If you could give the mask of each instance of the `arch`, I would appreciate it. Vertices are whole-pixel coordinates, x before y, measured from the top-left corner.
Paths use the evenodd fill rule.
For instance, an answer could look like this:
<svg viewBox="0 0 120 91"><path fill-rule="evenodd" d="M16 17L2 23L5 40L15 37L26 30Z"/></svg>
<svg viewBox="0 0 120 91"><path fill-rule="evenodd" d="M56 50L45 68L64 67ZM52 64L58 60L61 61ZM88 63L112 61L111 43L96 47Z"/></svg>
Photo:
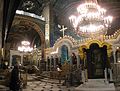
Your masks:
<svg viewBox="0 0 120 91"><path fill-rule="evenodd" d="M100 48L101 46L102 48L102 41L96 40L92 40L88 41L88 43L86 45L89 50L91 44L94 43L98 44Z"/></svg>
<svg viewBox="0 0 120 91"><path fill-rule="evenodd" d="M79 52L82 52L83 50L83 48L87 49L87 46L85 45L83 45L79 47Z"/></svg>
<svg viewBox="0 0 120 91"><path fill-rule="evenodd" d="M72 40L74 40L74 39L66 36L63 38L59 38L54 45L53 48L54 51L58 50L58 53L60 55L59 53L61 53L61 49L62 45L66 45L68 48L68 52L70 57L71 49L72 49L74 44Z"/></svg>
<svg viewBox="0 0 120 91"><path fill-rule="evenodd" d="M35 19L33 18L25 17L19 16L15 16L15 18L12 25L13 26L18 25L16 24L27 26L33 27L38 34L41 40L40 40L42 52L42 60L46 59L45 58L45 51L44 53L45 45L45 36L43 32L42 31L42 30L38 24L39 23L37 23L33 21Z"/></svg>
<svg viewBox="0 0 120 91"><path fill-rule="evenodd" d="M84 53L83 55L83 49L82 51L83 48L90 49L91 44L98 44L99 47L107 46L107 52L108 56L111 56L112 49L112 45L109 43L103 41L95 40L89 40L91 41L87 41L87 43L81 46L80 46L78 50L79 50L79 54L82 59L83 57Z"/></svg>
<svg viewBox="0 0 120 91"><path fill-rule="evenodd" d="M71 49L73 46L73 42L69 39L60 39L62 40L58 40L54 45L55 50L56 48L61 46L64 45L69 45Z"/></svg>
<svg viewBox="0 0 120 91"><path fill-rule="evenodd" d="M97 43L93 43L88 47L91 49L95 48L95 49L99 48L99 45Z"/></svg>
<svg viewBox="0 0 120 91"><path fill-rule="evenodd" d="M102 44L102 48L103 46L107 46L107 49L111 49L112 47L112 45L106 42L103 42Z"/></svg>
<svg viewBox="0 0 120 91"><path fill-rule="evenodd" d="M108 57L110 57L112 53L112 45L106 42L103 42L102 45L102 47L106 47L105 46L107 47L107 53Z"/></svg>
<svg viewBox="0 0 120 91"><path fill-rule="evenodd" d="M62 45L61 48L61 63L64 64L64 61L68 60L69 55L68 48L66 45Z"/></svg>
<svg viewBox="0 0 120 91"><path fill-rule="evenodd" d="M70 42L63 42L65 43L60 43L62 44L58 46L58 54L61 55L62 51L61 53L62 46L66 46L68 49L68 57L70 57L71 49L72 48L70 44L68 43Z"/></svg>
<svg viewBox="0 0 120 91"><path fill-rule="evenodd" d="M37 23L34 22L33 19L32 19L25 17L19 16L15 16L15 20L13 22L12 26L18 25L25 26L29 26L35 29L35 30L39 35L41 39L41 42L44 43L45 41L44 36L45 36L43 32L42 31L42 30Z"/></svg>

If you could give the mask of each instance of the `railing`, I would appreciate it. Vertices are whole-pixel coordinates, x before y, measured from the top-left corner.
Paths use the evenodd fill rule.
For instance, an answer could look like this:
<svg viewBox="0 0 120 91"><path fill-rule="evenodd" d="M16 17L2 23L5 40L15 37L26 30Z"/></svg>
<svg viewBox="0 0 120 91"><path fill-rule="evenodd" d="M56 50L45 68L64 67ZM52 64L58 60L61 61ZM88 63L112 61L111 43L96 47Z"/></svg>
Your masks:
<svg viewBox="0 0 120 91"><path fill-rule="evenodd" d="M113 80L116 82L120 82L120 63L115 63L117 64L112 64L113 76Z"/></svg>

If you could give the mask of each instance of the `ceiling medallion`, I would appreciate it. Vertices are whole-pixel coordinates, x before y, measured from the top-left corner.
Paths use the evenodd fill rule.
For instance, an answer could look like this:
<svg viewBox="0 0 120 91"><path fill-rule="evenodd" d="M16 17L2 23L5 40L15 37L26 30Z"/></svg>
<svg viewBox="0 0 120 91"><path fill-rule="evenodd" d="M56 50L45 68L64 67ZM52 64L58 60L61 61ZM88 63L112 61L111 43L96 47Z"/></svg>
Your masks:
<svg viewBox="0 0 120 91"><path fill-rule="evenodd" d="M82 36L91 37L93 34L93 36L97 35L96 36L100 34L106 34L108 27L110 27L112 20L113 19L112 16L108 16L106 15L106 11L105 9L100 7L97 3L91 2L87 2L83 4L82 4L77 7L77 12L79 12L75 15L71 15L69 18L72 25L74 29L74 31L77 35Z"/></svg>

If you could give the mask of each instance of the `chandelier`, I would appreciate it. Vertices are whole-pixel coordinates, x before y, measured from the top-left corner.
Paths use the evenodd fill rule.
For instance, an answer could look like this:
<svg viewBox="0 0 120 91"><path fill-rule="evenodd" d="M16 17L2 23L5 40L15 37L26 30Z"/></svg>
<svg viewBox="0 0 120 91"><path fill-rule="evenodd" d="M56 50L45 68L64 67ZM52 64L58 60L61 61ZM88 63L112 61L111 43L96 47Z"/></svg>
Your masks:
<svg viewBox="0 0 120 91"><path fill-rule="evenodd" d="M22 41L21 44L21 46L18 46L18 51L23 52L30 52L34 49L31 47L30 46L30 42L28 41Z"/></svg>
<svg viewBox="0 0 120 91"><path fill-rule="evenodd" d="M106 15L106 11L105 9L100 7L97 3L92 2L88 3L90 2L86 2L86 3L79 5L77 8L78 13L75 15L71 15L69 18L72 25L74 29L74 31L77 35L81 36L80 35L84 36L89 37L92 35L101 34L105 34L107 32L108 26L109 28L112 21L112 16L108 16Z"/></svg>

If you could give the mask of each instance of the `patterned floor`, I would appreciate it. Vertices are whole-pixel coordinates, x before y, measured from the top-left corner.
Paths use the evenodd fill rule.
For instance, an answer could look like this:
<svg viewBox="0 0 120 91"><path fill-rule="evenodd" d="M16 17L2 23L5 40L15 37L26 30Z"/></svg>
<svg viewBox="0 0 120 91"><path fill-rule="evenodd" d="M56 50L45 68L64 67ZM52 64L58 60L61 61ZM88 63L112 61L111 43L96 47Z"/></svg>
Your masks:
<svg viewBox="0 0 120 91"><path fill-rule="evenodd" d="M75 91L76 87L67 87L62 85L62 84L59 84L59 80L45 78L43 79L38 80L40 81L36 80L34 80L38 77L34 75L30 75L28 78L29 82L28 80L26 88L21 91ZM0 91L9 91L7 87L0 85ZM116 91L120 91L120 84L117 84L116 87ZM99 91L101 90L97 90L95 91ZM60 82L62 83L64 81Z"/></svg>
<svg viewBox="0 0 120 91"><path fill-rule="evenodd" d="M39 81L36 81L32 82L28 82L28 84L27 88L22 91L74 91L73 88L69 89L71 88L66 88L66 86L62 86L61 84L57 84L44 82Z"/></svg>
<svg viewBox="0 0 120 91"><path fill-rule="evenodd" d="M52 79L46 78L39 80L41 81L33 80L35 81L31 80L37 78L36 76L30 76L29 79L30 80L27 84L27 85L26 89L23 89L23 91L74 91L74 87L68 88L65 86L61 86L63 85L59 83L59 80ZM62 80L61 83L63 82Z"/></svg>

